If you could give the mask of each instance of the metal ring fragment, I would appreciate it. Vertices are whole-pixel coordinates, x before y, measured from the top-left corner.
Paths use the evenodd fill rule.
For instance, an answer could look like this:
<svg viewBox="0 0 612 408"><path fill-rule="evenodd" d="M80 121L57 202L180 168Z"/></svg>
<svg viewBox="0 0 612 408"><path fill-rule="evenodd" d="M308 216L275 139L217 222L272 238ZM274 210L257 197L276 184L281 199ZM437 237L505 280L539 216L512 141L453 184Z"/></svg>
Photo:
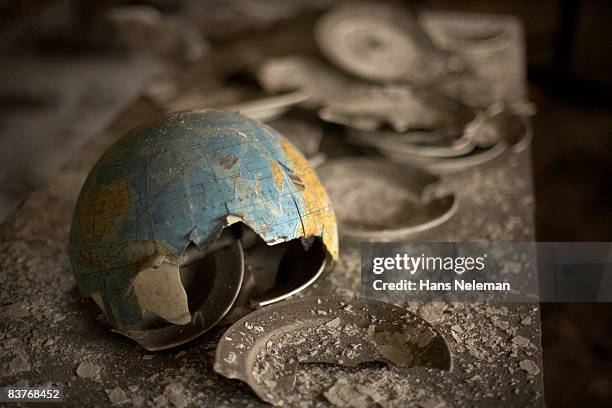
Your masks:
<svg viewBox="0 0 612 408"><path fill-rule="evenodd" d="M442 157L451 157L460 156L470 152L474 148L472 140L462 134L449 134L445 132L435 131L418 131L399 133L391 131L373 131L369 132L353 129L348 130L349 140L355 143L377 148L382 153L389 152L435 158Z"/></svg>
<svg viewBox="0 0 612 408"><path fill-rule="evenodd" d="M528 118L510 113L505 110L490 109L486 114L480 115L479 119L468 124L459 139L444 140L440 134L435 132L407 132L403 133L385 132L361 132L353 130L349 131L349 140L359 145L376 149L379 153L397 163L417 167L435 174L441 174L461 171L486 164L492 162L510 152L517 153L525 149L530 145L532 137L531 127Z"/></svg>
<svg viewBox="0 0 612 408"><path fill-rule="evenodd" d="M212 253L208 252L203 256L195 251L193 258L188 260L180 270L182 283L186 289L189 300L189 308L192 315L191 322L185 325L171 324L160 319L152 319L147 327L142 327L137 330L128 330L118 332L136 341L147 350L155 351L171 348L189 342L207 331L218 323L232 308L242 287L245 267L243 250L240 241L231 239L228 245L223 246Z"/></svg>
<svg viewBox="0 0 612 408"><path fill-rule="evenodd" d="M297 91L278 95L270 96L251 101L243 102L232 105L221 107L220 109L231 112L236 112L256 120L267 122L278 118L286 113L291 107L307 100L310 97L304 92Z"/></svg>
<svg viewBox="0 0 612 408"><path fill-rule="evenodd" d="M323 120L363 130L374 130L388 124L397 132L418 129L434 130L439 129L451 129L460 130L477 117L475 111L464 104L428 88L413 88L403 84L380 85L363 82L345 75L318 61L304 57L290 56L268 60L260 66L257 75L259 83L268 92L281 92L299 89L311 97L302 106L318 110L319 115Z"/></svg>
<svg viewBox="0 0 612 408"><path fill-rule="evenodd" d="M403 368L424 367L446 370L452 369L451 353L442 335L426 321L397 306L371 299L327 298L308 297L279 303L257 310L232 325L224 334L218 344L215 357L214 370L227 378L240 380L248 384L258 397L264 401L277 406L285 406L288 398L297 398L293 388L300 365L310 363L324 363L352 367L369 362L380 362Z"/></svg>
<svg viewBox="0 0 612 408"><path fill-rule="evenodd" d="M338 219L340 235L349 238L387 241L403 239L416 233L431 229L449 220L456 212L458 204L454 194L438 191L440 179L435 176L414 168L409 168L387 161L375 160L363 157L352 157L329 161L316 170L330 197Z"/></svg>

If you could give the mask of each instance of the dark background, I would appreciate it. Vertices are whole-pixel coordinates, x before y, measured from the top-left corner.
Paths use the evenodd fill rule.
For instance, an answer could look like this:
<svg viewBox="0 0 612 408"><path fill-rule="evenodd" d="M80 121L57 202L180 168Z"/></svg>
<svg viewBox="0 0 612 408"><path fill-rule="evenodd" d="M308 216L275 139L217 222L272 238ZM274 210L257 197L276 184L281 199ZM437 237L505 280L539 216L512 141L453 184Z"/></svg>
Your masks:
<svg viewBox="0 0 612 408"><path fill-rule="evenodd" d="M536 200L536 228L538 241L612 241L612 197L611 193L612 125L612 2L603 0L548 0L526 1L477 0L463 1L435 0L415 3L433 9L491 13L514 14L523 20L526 36L530 97L539 109L533 120L534 132L533 159ZM612 406L612 308L610 304L548 304L542 306L545 390L547 403L550 407ZM58 0L22 0L18 1L0 1L0 64L10 55L103 55L109 51L98 24L100 17L109 6L128 3L116 0L62 1ZM68 160L71 149L57 149L37 141L17 144L13 153L11 141L0 145L4 152L0 170L0 213L5 215L30 191L42 183L45 174ZM47 102L26 93L15 92L19 84L0 87L0 118L19 109L31 109ZM167 12L180 11L182 5L179 0L132 2L155 5ZM10 141L3 128L0 123L0 137ZM0 78L3 86L10 82L10 78ZM54 23L43 27L41 21Z"/></svg>

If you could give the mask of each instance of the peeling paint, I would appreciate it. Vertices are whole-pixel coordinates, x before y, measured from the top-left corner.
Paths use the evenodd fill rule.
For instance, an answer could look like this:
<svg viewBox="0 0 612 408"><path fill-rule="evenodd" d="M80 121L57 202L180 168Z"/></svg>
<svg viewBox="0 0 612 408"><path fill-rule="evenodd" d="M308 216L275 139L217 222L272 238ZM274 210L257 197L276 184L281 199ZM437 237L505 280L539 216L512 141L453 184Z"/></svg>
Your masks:
<svg viewBox="0 0 612 408"><path fill-rule="evenodd" d="M273 173L274 179L275 184L278 190L282 190L283 186L284 178L279 166L277 162L273 160L272 159L269 163Z"/></svg>
<svg viewBox="0 0 612 408"><path fill-rule="evenodd" d="M338 258L338 244L336 218L329 199L325 190L315 173L301 153L288 141L283 139L281 144L291 163L294 175L302 184L305 187L299 190L303 198L305 211L302 215L303 236L307 237L314 236L321 236L326 246L334 259Z"/></svg>
<svg viewBox="0 0 612 408"><path fill-rule="evenodd" d="M171 323L182 325L187 324L191 321L191 316L189 311L187 295L182 285L179 272L179 267L170 263L165 262L164 257L155 256L149 266L138 273L132 283L133 287L139 306L145 311L149 311Z"/></svg>
<svg viewBox="0 0 612 408"><path fill-rule="evenodd" d="M227 155L223 157L219 160L219 164L225 169L229 169L235 165L238 161L238 158L231 155Z"/></svg>
<svg viewBox="0 0 612 408"><path fill-rule="evenodd" d="M238 215L233 214L229 214L226 218L225 225L228 226L232 225L238 222L242 222L244 221L242 217Z"/></svg>

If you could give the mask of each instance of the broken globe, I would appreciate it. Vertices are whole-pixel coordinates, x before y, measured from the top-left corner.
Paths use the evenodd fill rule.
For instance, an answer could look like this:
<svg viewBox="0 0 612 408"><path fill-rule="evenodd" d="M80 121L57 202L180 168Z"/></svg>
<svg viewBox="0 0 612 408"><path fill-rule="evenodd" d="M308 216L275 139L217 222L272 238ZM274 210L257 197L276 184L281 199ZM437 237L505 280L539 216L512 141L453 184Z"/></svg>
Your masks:
<svg viewBox="0 0 612 408"><path fill-rule="evenodd" d="M200 335L229 315L240 316L254 308L286 298L312 283L338 256L336 219L326 192L306 160L290 142L270 127L239 114L215 110L176 113L153 124L133 129L111 147L97 162L84 183L75 210L70 236L70 258L80 293L93 299L106 315L115 330L135 340L148 350L159 350L182 344Z"/></svg>

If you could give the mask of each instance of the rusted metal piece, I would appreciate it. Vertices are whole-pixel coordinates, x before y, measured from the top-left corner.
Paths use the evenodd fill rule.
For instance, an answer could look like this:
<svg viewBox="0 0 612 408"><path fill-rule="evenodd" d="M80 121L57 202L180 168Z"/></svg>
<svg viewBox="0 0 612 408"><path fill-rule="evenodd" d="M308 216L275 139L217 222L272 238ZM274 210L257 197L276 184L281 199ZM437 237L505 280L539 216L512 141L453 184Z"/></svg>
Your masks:
<svg viewBox="0 0 612 408"><path fill-rule="evenodd" d="M383 302L367 299L332 297L306 297L262 308L238 321L225 332L217 347L214 366L216 372L228 378L241 380L247 383L260 399L277 406L284 406L288 400L296 397L293 387L299 366L310 363L325 363L353 367L369 362L381 362L401 368L424 367L446 370L452 370L452 357L446 341L436 329L424 320L402 308Z"/></svg>
<svg viewBox="0 0 612 408"><path fill-rule="evenodd" d="M227 313L241 289L244 272L242 248L252 230L250 242L263 240L263 247L277 246L281 249L262 265L271 267L271 293L256 293L271 302L281 299L313 282L326 264L331 265L338 255L338 247L335 216L326 192L306 160L293 145L271 128L242 115L216 110L181 113L165 118L159 122L132 130L108 150L95 165L84 184L75 210L70 241L70 255L77 283L82 294L93 298L105 313L116 330L140 342L145 348L156 349L171 347L190 340L212 326ZM181 271L213 249L225 252L225 256L238 259L226 260L218 255L214 263L201 263L196 276L191 276L193 289L214 290L201 299L202 291L190 293ZM288 283L277 279L290 273L285 258L315 258L319 263ZM158 319L181 327L178 333L166 330L147 335L141 332L159 328ZM241 242L222 237L225 229ZM214 305L203 306L206 302L214 299ZM255 278L261 278L261 272L255 272Z"/></svg>

